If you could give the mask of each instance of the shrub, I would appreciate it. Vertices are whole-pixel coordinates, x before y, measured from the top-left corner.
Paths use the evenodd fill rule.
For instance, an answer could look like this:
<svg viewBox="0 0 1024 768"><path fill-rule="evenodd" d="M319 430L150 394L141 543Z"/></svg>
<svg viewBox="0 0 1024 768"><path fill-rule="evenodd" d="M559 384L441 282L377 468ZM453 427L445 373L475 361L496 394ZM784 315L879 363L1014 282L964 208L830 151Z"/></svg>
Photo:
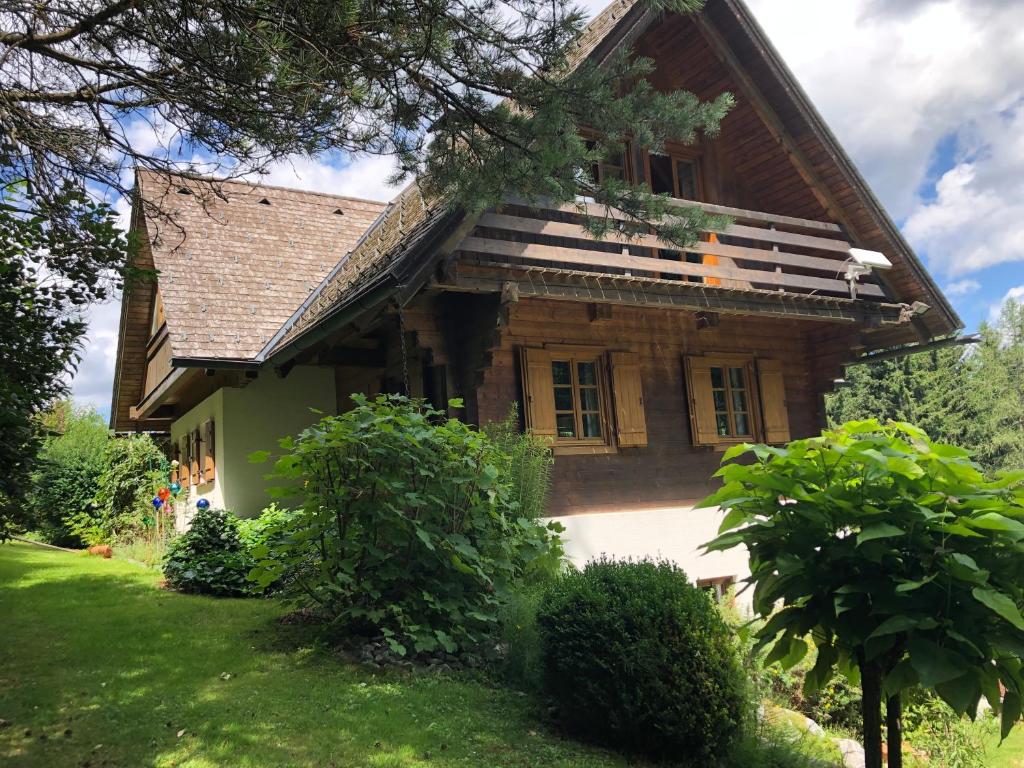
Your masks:
<svg viewBox="0 0 1024 768"><path fill-rule="evenodd" d="M170 587L185 592L227 596L243 596L252 592L247 576L253 565L249 552L240 540L238 520L230 513L223 510L207 509L198 511L192 520L189 531L171 541L164 562L164 574Z"/></svg>
<svg viewBox="0 0 1024 768"><path fill-rule="evenodd" d="M263 545L253 553L261 560L253 576L264 586L284 577L288 596L324 615L348 633L385 637L396 654L431 652L440 647L450 652L477 644L492 633L508 589L538 557L549 553L560 526L541 524L523 515L504 470L510 457L482 433L420 402L397 396L380 396L374 402L355 396L356 408L338 416L330 416L281 445L286 452L275 464L275 474L287 483L278 492L303 501L293 532L276 545Z"/></svg>
<svg viewBox="0 0 1024 768"><path fill-rule="evenodd" d="M547 497L550 489L553 460L549 442L529 432L520 431L518 405L513 403L504 421L489 423L483 430L489 439L508 457L505 469L506 476L510 483L512 497L518 504L522 516L535 520L544 516L546 512Z"/></svg>
<svg viewBox="0 0 1024 768"><path fill-rule="evenodd" d="M543 648L545 689L557 702L562 720L574 733L619 748L657 758L685 756L701 766L731 749L749 713L747 682L740 666L735 640L708 594L688 583L683 572L668 562L617 562L601 559L562 577L545 593L537 618Z"/></svg>
<svg viewBox="0 0 1024 768"><path fill-rule="evenodd" d="M92 409L75 409L70 401L61 401L40 416L41 425L46 434L36 466L31 476L31 489L27 499L32 518L43 540L61 546L80 546L82 542L69 523L96 518L94 499L98 480L105 468L105 450L110 439L110 433L102 417Z"/></svg>
<svg viewBox="0 0 1024 768"><path fill-rule="evenodd" d="M958 715L936 695L926 691L914 691L903 711L904 737L907 743L913 750L928 753L927 765L936 768L984 768L988 763L986 756L986 744L995 738L999 730L996 720L987 714L972 722L965 716Z"/></svg>
<svg viewBox="0 0 1024 768"><path fill-rule="evenodd" d="M167 481L168 463L164 454L149 435L142 434L122 437L109 441L104 454L105 469L98 480L95 498L95 513L68 517L69 529L89 544L99 544L139 538L143 535L147 520L153 513L151 500L157 488Z"/></svg>

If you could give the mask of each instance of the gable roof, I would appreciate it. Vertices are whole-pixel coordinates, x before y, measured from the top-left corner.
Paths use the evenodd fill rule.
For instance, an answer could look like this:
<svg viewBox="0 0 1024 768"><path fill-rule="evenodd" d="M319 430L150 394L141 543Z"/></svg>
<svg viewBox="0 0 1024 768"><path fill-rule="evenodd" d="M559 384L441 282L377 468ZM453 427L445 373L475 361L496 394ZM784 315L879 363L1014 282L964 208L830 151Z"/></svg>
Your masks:
<svg viewBox="0 0 1024 768"><path fill-rule="evenodd" d="M255 361L260 351L387 206L383 202L234 181L220 181L138 170L132 228L141 239L132 265L157 272L174 364ZM113 428L123 430L138 426L129 419L129 408L142 400L154 289L153 280L143 279L130 285L123 296L111 418Z"/></svg>
<svg viewBox="0 0 1024 768"><path fill-rule="evenodd" d="M736 94L739 99L758 100L772 112L763 119L778 122L770 127L791 143L785 153L801 175L812 180L826 212L845 228L858 245L886 252L894 266L885 279L891 295L908 304L919 300L931 308L906 338L889 337L885 343L901 343L953 333L963 326L961 320L914 253L764 33L741 0L709 0L698 19L707 36L715 38L723 48L723 63L735 73L740 72L749 92ZM365 277L379 273L410 253L407 240L412 232L425 241L431 233L422 229L441 226L443 201L424 202L413 184L406 188L336 271L298 312L262 355L288 357L288 347L301 336L331 319L351 300ZM616 0L595 17L574 44L567 58L572 69L588 59L598 64L618 50L631 44L661 16L636 0Z"/></svg>
<svg viewBox="0 0 1024 768"><path fill-rule="evenodd" d="M281 326L386 208L381 202L230 181L212 185L207 181L140 171L137 184L143 207L145 235L151 249L154 268L158 271L173 358L253 360Z"/></svg>

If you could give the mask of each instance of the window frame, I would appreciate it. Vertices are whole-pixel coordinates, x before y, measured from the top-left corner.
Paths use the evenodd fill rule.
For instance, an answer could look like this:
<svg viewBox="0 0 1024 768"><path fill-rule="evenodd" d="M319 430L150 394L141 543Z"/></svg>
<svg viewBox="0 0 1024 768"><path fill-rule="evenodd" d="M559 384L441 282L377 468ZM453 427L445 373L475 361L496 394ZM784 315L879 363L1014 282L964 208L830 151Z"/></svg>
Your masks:
<svg viewBox="0 0 1024 768"><path fill-rule="evenodd" d="M765 420L765 404L762 399L764 395L761 377L765 372L762 367L773 363L777 366L781 365L775 358L764 358L757 354L735 353L714 353L708 354L695 353L683 355L685 382L690 421L691 444L722 452L733 445L749 442L769 442ZM743 367L747 384L748 410L752 433L744 436L721 436L717 434L717 411L714 407L713 384L710 373L712 367ZM706 367L707 382L711 408L710 419L716 424L715 435L705 439L704 433L699 431L700 415L696 409L701 408L692 378L695 374L690 361L697 360ZM788 421L788 403L783 399L781 406ZM781 367L777 372L781 375Z"/></svg>
<svg viewBox="0 0 1024 768"><path fill-rule="evenodd" d="M673 199L691 200L695 202L707 202L705 199L706 191L702 153L698 150L683 150L666 147L664 152L653 153L648 150L644 150L644 157L645 183L653 192L651 166L651 155L658 155L671 159L673 182ZM694 167L695 184L697 195L693 198L684 198L679 196L679 180L677 164L680 160L689 163Z"/></svg>
<svg viewBox="0 0 1024 768"><path fill-rule="evenodd" d="M560 387L571 386L573 395L573 406L574 428L578 437L563 437L559 435L557 426L559 413L564 415L568 411L558 409L556 400L554 408L555 420L555 438L553 444L554 449L575 448L614 447L615 443L611 431L608 411L609 401L606 377L607 357L606 352L590 349L571 349L563 347L546 347L549 353L553 380L555 363L568 362L570 367L570 385L553 384L551 396L555 398L555 390ZM579 363L590 363L594 365L598 405L598 414L601 431L601 437L582 437L583 415L594 411L583 411L578 372Z"/></svg>
<svg viewBox="0 0 1024 768"><path fill-rule="evenodd" d="M753 379L752 374L753 360L743 363L736 361L726 361L721 364L711 362L709 374L712 378L711 382L712 400L716 391L724 392L726 409L724 412L731 431L726 435L717 434L720 440L740 443L755 440L760 438L757 428L754 406L756 392L752 386ZM737 390L745 393L747 406L745 411L739 411L735 409L732 395ZM736 413L745 413L750 431L746 433L740 433L736 427ZM731 370L740 370L744 380L744 386L734 388L731 382ZM723 376L723 387L714 386L713 369L721 369ZM717 425L719 415L723 413L715 406L714 417Z"/></svg>

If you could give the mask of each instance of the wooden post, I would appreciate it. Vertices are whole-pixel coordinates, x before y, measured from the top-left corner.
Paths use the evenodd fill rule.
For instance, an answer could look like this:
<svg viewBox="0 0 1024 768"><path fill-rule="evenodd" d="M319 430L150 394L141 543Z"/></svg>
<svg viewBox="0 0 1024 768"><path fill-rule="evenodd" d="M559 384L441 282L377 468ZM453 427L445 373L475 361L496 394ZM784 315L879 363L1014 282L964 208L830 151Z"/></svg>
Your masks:
<svg viewBox="0 0 1024 768"><path fill-rule="evenodd" d="M865 768L882 768L881 712L882 690L882 677L880 667L875 663L862 661L860 665L862 681L862 710L864 735Z"/></svg>
<svg viewBox="0 0 1024 768"><path fill-rule="evenodd" d="M902 768L902 722L901 699L900 692L887 698L887 732L888 768Z"/></svg>

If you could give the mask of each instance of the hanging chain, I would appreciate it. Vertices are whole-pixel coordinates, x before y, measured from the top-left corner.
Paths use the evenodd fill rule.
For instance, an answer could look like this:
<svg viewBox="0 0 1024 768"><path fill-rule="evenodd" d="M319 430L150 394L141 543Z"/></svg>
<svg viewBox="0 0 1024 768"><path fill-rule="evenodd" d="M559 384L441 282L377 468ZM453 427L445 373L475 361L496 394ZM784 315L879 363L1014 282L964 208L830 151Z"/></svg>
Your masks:
<svg viewBox="0 0 1024 768"><path fill-rule="evenodd" d="M408 358L406 344L406 332L403 313L401 305L398 305L398 315L400 331L400 336L402 363L402 372L404 389L404 393L407 397L411 396L409 375L408 368Z"/></svg>

